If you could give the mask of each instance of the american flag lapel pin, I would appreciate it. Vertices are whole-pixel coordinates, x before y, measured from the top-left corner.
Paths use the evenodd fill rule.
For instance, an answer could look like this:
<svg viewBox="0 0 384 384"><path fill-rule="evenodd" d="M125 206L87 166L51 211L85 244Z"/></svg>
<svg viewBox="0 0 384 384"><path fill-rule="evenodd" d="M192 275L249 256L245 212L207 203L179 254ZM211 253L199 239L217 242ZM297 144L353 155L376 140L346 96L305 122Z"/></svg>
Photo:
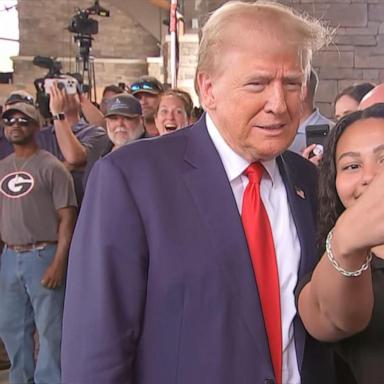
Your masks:
<svg viewBox="0 0 384 384"><path fill-rule="evenodd" d="M298 187L295 187L296 191L296 193L300 198L305 199L305 194L303 190Z"/></svg>

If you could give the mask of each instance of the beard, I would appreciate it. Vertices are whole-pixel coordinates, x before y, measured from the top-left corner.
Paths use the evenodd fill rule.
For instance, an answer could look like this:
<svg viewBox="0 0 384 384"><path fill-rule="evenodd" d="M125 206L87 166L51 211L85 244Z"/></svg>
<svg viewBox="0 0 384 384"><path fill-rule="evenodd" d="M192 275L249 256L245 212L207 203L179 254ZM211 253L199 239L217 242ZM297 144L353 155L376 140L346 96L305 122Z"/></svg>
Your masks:
<svg viewBox="0 0 384 384"><path fill-rule="evenodd" d="M31 143L34 139L34 133L20 137L17 137L13 138L12 135L8 134L5 134L5 136L8 142L12 144L21 145L25 145Z"/></svg>
<svg viewBox="0 0 384 384"><path fill-rule="evenodd" d="M124 145L130 142L138 139L144 132L143 128L140 126L134 129L128 129L124 127L118 127L113 130L113 133L108 130L108 135L113 144L117 147L120 146Z"/></svg>

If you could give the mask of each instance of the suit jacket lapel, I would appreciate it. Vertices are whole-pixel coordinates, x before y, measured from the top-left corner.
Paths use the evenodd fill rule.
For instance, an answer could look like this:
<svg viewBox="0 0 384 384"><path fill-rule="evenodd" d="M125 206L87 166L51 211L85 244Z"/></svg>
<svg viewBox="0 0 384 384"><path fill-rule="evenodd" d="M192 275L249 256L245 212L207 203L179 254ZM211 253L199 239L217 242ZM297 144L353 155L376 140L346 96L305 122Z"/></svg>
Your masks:
<svg viewBox="0 0 384 384"><path fill-rule="evenodd" d="M307 273L312 269L316 259L315 236L315 224L314 211L311 202L314 191L304 181L304 176L297 173L297 167L293 164L289 165L289 159L285 153L277 159L280 172L286 187L288 200L296 227L301 249L301 254L298 275L298 281ZM296 351L299 369L301 371L305 347L306 333L298 315L294 322L294 330Z"/></svg>
<svg viewBox="0 0 384 384"><path fill-rule="evenodd" d="M263 358L270 362L269 351L256 283L241 220L230 184L220 158L206 129L205 120L201 119L191 130L190 136L185 155L185 160L189 165L188 171L184 173L184 179L203 221L207 227L207 235L212 243L214 251L213 257L218 257L218 262L228 267L227 270L232 271L227 281L232 287L232 291L235 300L239 303L240 313L250 333L254 337L256 346Z"/></svg>
<svg viewBox="0 0 384 384"><path fill-rule="evenodd" d="M297 168L292 164L290 164L284 153L277 161L281 175L286 187L287 195L291 211L296 227L301 249L301 255L299 271L299 278L303 277L312 267L316 259L315 238L315 226L313 202L313 195L315 192L313 186L309 186L305 181L305 177L297 172Z"/></svg>

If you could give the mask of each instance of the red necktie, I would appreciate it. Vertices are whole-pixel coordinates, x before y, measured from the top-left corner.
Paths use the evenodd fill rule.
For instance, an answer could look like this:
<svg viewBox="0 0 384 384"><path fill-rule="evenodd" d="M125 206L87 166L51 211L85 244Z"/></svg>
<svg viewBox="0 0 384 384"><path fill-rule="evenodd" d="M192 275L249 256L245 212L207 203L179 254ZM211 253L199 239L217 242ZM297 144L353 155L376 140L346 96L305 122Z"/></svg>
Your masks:
<svg viewBox="0 0 384 384"><path fill-rule="evenodd" d="M252 163L244 172L248 178L249 182L244 192L242 210L242 220L255 275L266 329L276 382L281 384L282 380L282 340L279 283L278 272L273 239L270 224L267 213L260 196L260 184L264 169L260 163Z"/></svg>

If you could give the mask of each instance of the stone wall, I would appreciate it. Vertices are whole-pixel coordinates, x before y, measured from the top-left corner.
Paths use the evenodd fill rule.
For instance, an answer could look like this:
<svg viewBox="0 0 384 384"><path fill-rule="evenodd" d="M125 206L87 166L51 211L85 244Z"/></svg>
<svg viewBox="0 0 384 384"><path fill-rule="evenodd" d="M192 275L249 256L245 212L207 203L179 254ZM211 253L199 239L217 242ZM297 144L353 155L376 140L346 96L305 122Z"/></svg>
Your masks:
<svg viewBox="0 0 384 384"><path fill-rule="evenodd" d="M66 0L37 0L19 0L18 5L20 29L20 56L33 56L39 53L50 56L72 56L77 52L76 45L73 41L73 35L66 30L70 19L75 13L75 7L80 5L85 7L91 5L92 1ZM95 57L136 59L159 55L159 49L156 39L145 30L127 14L122 12L118 6L119 1L109 0L102 0L102 6L111 10L111 17L107 18L91 16L99 22L99 33L94 36L93 51Z"/></svg>
<svg viewBox="0 0 384 384"><path fill-rule="evenodd" d="M78 52L78 47L73 38L75 36L67 31L69 21L75 13L75 7L80 6L84 8L92 5L92 1L76 0L19 0L18 5L20 32L20 57L15 58L14 63L15 74L14 79L16 83L32 82L36 76L44 74L48 71L33 66L32 61L33 57L37 55L58 57L63 61L64 69L74 71L73 59ZM129 82L148 71L147 57L160 56L159 42L137 22L119 8L119 1L127 0L103 0L101 5L111 11L111 17L107 18L95 16L90 16L99 22L99 33L95 35L92 45L92 53L96 58L95 65L98 85L103 85L120 82Z"/></svg>
<svg viewBox="0 0 384 384"><path fill-rule="evenodd" d="M357 82L368 81L379 83L384 81L384 0L281 0L278 2L291 6L297 10L326 21L332 26L337 28L334 44L324 49L315 55L313 63L320 77L320 82L317 97L317 103L324 114L330 117L333 112L332 102L337 93L347 86ZM200 3L200 21L204 20L206 14L227 1L224 0L205 0Z"/></svg>
<svg viewBox="0 0 384 384"><path fill-rule="evenodd" d="M332 102L336 94L347 85L368 80L377 83L384 81L384 0L281 0L279 1L328 22L337 29L334 45L324 49L314 56L314 66L320 75L320 84L316 101L326 116L332 116ZM126 0L102 0L102 5L111 10L111 18L96 18L99 22L99 33L95 37L93 51L97 59L96 64L98 84L109 84L112 80L129 82L139 74L151 73L163 79L163 68L161 61L151 58L160 56L159 44L157 40L126 13ZM73 41L73 36L65 29L76 5L86 7L92 4L92 0L19 0L20 34L20 58L15 60L15 80L21 82L32 81L36 73L44 73L44 70L37 69L27 60L37 54L64 57L74 57L77 49ZM193 86L193 76L198 44L197 35L186 34L180 41L180 53L179 86L191 90ZM226 0L184 0L194 2L201 25L211 11ZM164 71L167 76L167 60L165 60ZM167 57L167 41L163 52Z"/></svg>
<svg viewBox="0 0 384 384"><path fill-rule="evenodd" d="M324 49L315 55L313 63L319 74L320 82L317 98L318 103L325 115L332 116L332 102L336 94L346 87L356 82L371 81L377 84L384 81L384 3L380 0L351 1L345 0L337 2L328 1L307 4L303 2L294 6L298 9L329 21L331 25L337 27L334 45Z"/></svg>

